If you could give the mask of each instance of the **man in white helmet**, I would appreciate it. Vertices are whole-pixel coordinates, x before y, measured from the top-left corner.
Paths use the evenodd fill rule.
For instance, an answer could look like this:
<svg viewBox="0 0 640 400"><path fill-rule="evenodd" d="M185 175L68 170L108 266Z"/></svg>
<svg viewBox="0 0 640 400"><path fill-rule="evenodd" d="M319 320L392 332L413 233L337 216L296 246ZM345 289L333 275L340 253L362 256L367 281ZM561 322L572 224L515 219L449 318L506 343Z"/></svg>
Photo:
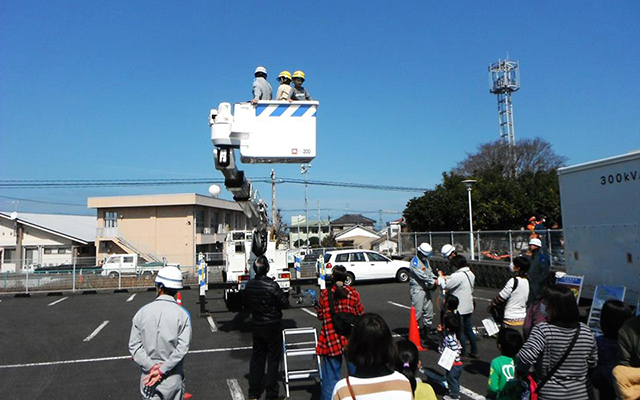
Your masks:
<svg viewBox="0 0 640 400"><path fill-rule="evenodd" d="M182 275L180 270L173 266L166 266L159 271L155 280L157 297L153 302L146 305L139 310L133 318L129 344L129 350L134 360L141 368L140 388L143 399L179 400L183 398L184 390L184 375L183 360L188 351L191 339L191 321L190 314L181 306L177 304L175 297L179 289L182 289Z"/></svg>
<svg viewBox="0 0 640 400"><path fill-rule="evenodd" d="M538 238L531 238L529 242L530 262L530 267L528 273L528 277L530 288L527 306L533 303L541 293L544 287L544 283L550 271L550 260L547 254L542 249L542 241Z"/></svg>
<svg viewBox="0 0 640 400"><path fill-rule="evenodd" d="M450 261L451 260L457 255L456 251L454 246L450 244L445 244L441 249L441 251L442 257Z"/></svg>
<svg viewBox="0 0 640 400"><path fill-rule="evenodd" d="M253 98L251 103L256 104L260 100L272 100L272 88L266 79L267 79L267 72L266 68L262 66L258 66L254 73L255 79L253 83Z"/></svg>
<svg viewBox="0 0 640 400"><path fill-rule="evenodd" d="M410 293L412 306L415 308L417 321L419 326L421 318L423 323L423 333L421 336L424 340L427 335L433 333L431 327L434 311L431 296L431 292L437 288L437 278L429 264L428 260L433 254L433 249L429 243L421 243L417 250L417 255L411 260L410 279Z"/></svg>

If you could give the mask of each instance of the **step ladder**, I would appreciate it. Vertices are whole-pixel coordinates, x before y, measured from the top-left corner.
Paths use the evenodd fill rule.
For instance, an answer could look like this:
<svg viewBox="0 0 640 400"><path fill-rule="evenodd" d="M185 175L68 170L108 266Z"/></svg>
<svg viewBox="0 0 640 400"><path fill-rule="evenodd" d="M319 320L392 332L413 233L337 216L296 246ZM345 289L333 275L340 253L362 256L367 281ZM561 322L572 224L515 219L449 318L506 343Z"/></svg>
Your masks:
<svg viewBox="0 0 640 400"><path fill-rule="evenodd" d="M322 381L322 376L320 368L320 356L316 354L317 340L317 333L315 328L310 327L308 328L300 328L284 329L282 334L283 336L283 347L284 355L283 359L284 365L284 373L286 393L287 399L290 395L289 384L291 380L313 379L318 378ZM290 370L289 365L289 359L294 357L309 357L313 360L314 368L299 370ZM295 336L297 341L293 342L291 336Z"/></svg>

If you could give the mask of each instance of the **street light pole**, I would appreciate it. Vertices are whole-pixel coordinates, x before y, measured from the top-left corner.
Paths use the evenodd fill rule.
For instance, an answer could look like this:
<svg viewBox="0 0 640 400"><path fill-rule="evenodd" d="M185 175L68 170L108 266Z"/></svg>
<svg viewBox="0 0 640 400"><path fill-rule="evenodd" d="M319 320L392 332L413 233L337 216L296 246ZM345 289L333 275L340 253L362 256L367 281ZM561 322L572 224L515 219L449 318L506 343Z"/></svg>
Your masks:
<svg viewBox="0 0 640 400"><path fill-rule="evenodd" d="M469 218L470 239L471 259L475 261L475 247L473 231L472 205L472 201L471 196L472 186L478 181L474 180L466 180L462 182L466 185L468 194Z"/></svg>
<svg viewBox="0 0 640 400"><path fill-rule="evenodd" d="M302 164L301 169L301 174L304 174L305 178L305 212L306 234L306 249L309 249L309 231L308 208L308 172L311 167L311 164Z"/></svg>

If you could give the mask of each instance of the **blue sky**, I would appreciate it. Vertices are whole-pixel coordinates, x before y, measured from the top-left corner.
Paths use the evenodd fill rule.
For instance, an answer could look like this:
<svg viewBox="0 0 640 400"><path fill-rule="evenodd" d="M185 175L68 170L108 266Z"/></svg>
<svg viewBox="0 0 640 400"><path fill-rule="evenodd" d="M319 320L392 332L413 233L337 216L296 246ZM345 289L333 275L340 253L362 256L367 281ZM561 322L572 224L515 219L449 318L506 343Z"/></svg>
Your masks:
<svg viewBox="0 0 640 400"><path fill-rule="evenodd" d="M498 138L496 99L489 92L487 65L507 55L521 64L521 90L514 95L516 138L543 137L573 164L623 153L640 148L640 58L638 54L640 3L589 1L491 1L419 2L359 1L287 2L139 1L133 2L4 0L0 5L0 179L68 179L221 178L213 165L207 120L208 110L223 101L233 102L249 100L253 71L258 64L266 65L273 87L278 71L302 69L307 75L306 87L321 103L318 115L318 154L308 178L312 179L432 188L445 172L481 144ZM315 218L315 207L330 208L334 218L344 210L402 210L414 193L309 187L311 218ZM147 193L207 192L206 185L168 187L0 190L0 196L84 205L87 197ZM279 185L278 206L286 210L304 209L304 186ZM20 202L21 211L87 213L82 207ZM276 172L279 177L300 177L300 165L277 165ZM248 176L267 177L271 167L250 165L245 168ZM270 199L269 185L257 185L263 197ZM14 207L0 198L0 210Z"/></svg>

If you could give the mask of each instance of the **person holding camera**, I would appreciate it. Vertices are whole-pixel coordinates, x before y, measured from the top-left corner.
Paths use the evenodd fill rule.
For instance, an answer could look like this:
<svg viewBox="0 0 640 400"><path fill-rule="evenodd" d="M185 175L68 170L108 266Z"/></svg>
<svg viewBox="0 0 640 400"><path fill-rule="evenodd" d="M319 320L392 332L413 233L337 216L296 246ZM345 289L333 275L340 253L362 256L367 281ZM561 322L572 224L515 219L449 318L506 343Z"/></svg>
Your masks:
<svg viewBox="0 0 640 400"><path fill-rule="evenodd" d="M253 345L249 375L249 399L260 399L263 389L261 385L265 367L265 361L267 361L266 390L266 399L280 399L279 394L278 374L282 351L282 309L288 307L288 298L278 284L271 278L267 276L269 269L269 262L265 256L260 256L255 260L253 267L256 277L247 282L244 293L245 307L251 312L253 321Z"/></svg>
<svg viewBox="0 0 640 400"><path fill-rule="evenodd" d="M327 279L328 287L321 291L319 301L316 307L318 319L322 322L316 353L322 357L322 377L321 400L330 400L335 386L341 377L342 356L347 345L347 337L337 332L334 326L334 314L349 314L357 316L361 316L364 312L359 293L351 286L343 285L347 278L347 270L343 265L338 265L333 268L331 279ZM355 372L352 365L348 365L351 375Z"/></svg>

